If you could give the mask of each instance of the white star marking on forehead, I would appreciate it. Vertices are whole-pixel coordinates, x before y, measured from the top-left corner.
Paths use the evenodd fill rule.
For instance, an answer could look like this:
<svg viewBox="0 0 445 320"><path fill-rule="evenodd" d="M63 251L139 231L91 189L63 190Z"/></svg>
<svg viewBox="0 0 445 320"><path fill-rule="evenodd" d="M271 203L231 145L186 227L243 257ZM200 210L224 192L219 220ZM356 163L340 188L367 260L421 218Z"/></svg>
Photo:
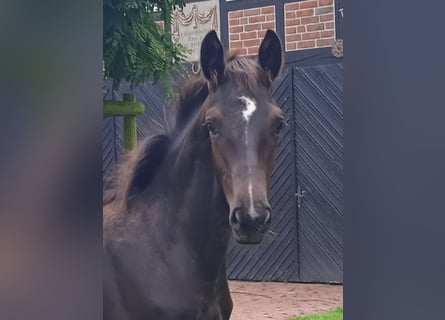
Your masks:
<svg viewBox="0 0 445 320"><path fill-rule="evenodd" d="M245 132L245 138L246 150L249 146L248 137L249 121L251 117L257 108L255 100L252 99L245 96L242 96L238 98L245 104L245 108L242 112L245 123L244 134ZM249 206L249 210L248 214L253 218L254 218L258 215L255 209L253 199L253 189L251 173L251 169L252 168L248 167L248 175L249 181L248 190L250 203Z"/></svg>
<svg viewBox="0 0 445 320"><path fill-rule="evenodd" d="M242 111L244 119L248 122L250 118L257 108L256 103L254 100L244 96L240 96L239 99L244 102L246 108Z"/></svg>

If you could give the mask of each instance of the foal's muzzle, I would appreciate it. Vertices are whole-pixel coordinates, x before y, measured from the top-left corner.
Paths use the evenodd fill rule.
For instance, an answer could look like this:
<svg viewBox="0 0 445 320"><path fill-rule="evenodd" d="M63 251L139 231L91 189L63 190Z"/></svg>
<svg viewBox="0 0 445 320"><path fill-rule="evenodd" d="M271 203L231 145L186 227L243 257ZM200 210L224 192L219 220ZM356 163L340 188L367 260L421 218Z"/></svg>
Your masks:
<svg viewBox="0 0 445 320"><path fill-rule="evenodd" d="M230 224L236 240L240 244L259 244L263 239L264 234L270 226L271 220L271 210L268 205L258 209L252 210L252 208L241 207L237 207L232 210L230 214Z"/></svg>

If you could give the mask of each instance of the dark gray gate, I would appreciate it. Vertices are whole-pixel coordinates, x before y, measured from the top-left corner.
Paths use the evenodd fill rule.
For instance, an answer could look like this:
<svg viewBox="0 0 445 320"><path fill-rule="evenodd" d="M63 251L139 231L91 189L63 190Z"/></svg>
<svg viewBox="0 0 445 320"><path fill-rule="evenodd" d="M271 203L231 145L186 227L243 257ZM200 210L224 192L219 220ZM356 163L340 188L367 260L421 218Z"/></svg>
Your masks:
<svg viewBox="0 0 445 320"><path fill-rule="evenodd" d="M294 68L293 86L294 94L296 159L297 171L297 192L304 193L298 213L299 280L306 282L342 282L343 244L342 240L343 220L343 73L342 64L325 65L299 68Z"/></svg>

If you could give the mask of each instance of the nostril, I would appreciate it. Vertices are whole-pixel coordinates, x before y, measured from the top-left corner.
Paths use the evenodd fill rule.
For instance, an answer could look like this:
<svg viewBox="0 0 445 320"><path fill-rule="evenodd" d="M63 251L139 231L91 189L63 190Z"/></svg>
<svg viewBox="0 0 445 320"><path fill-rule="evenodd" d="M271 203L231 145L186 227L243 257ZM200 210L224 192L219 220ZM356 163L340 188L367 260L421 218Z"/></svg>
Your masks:
<svg viewBox="0 0 445 320"><path fill-rule="evenodd" d="M270 225L271 221L271 213L270 209L265 209L262 213L254 218L254 221L256 225L262 229L266 228Z"/></svg>
<svg viewBox="0 0 445 320"><path fill-rule="evenodd" d="M232 213L230 217L230 224L234 227L238 227L240 226L241 216L240 218L241 212L240 214L240 209L236 208Z"/></svg>
<svg viewBox="0 0 445 320"><path fill-rule="evenodd" d="M264 223L265 226L269 226L271 223L271 211L272 210L268 209L266 211L266 217Z"/></svg>

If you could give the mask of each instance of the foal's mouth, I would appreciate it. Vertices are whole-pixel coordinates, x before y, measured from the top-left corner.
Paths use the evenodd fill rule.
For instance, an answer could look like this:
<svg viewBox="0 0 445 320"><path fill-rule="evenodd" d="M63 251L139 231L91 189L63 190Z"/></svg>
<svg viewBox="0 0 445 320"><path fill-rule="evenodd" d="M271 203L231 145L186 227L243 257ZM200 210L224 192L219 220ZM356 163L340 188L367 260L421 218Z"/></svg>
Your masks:
<svg viewBox="0 0 445 320"><path fill-rule="evenodd" d="M267 230L268 229L262 229L260 230L252 228L247 228L247 230L243 229L239 229L237 230L232 227L232 232L237 243L242 244L249 244L253 245L255 244L259 244L263 241L264 235Z"/></svg>
<svg viewBox="0 0 445 320"><path fill-rule="evenodd" d="M262 242L263 238L263 234L258 235L260 236L250 237L244 237L236 236L235 234L235 239L237 242L237 243L245 245L248 244L252 245L259 244Z"/></svg>

